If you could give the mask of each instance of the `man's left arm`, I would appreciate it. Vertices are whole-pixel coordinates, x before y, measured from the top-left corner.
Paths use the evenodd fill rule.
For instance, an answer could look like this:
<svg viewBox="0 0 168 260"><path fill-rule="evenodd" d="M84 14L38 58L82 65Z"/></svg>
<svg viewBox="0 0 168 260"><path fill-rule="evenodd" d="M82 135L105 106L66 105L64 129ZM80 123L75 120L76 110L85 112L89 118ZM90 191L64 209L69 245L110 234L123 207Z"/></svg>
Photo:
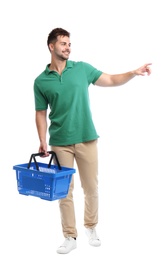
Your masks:
<svg viewBox="0 0 168 260"><path fill-rule="evenodd" d="M148 75L148 77L151 73L151 67L150 69L151 63L147 63L135 70L124 73L112 75L104 73L101 74L101 75L95 83L95 85L105 87L119 86L124 84L131 80L132 79L136 76L143 76Z"/></svg>

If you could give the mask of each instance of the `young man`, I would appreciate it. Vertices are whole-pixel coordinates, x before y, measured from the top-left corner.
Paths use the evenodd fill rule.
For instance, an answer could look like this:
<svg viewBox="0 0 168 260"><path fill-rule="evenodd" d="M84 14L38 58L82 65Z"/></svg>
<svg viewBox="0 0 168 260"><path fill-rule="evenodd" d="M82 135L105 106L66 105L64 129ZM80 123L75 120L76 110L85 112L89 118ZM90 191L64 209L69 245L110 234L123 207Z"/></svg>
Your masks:
<svg viewBox="0 0 168 260"><path fill-rule="evenodd" d="M36 117L36 124L40 143L39 152L44 152L47 157L48 143L46 139L47 132L49 129L49 144L52 151L56 152L59 161L61 165L72 168L75 160L77 164L85 199L84 218L84 224L89 241L90 246L100 246L101 242L96 232L96 226L98 223L98 167L97 144L98 135L93 122L89 104L88 90L89 84L105 87L119 86L126 83L138 75L150 75L151 71L150 67L151 63L148 63L133 71L115 75L106 74L85 62L77 62L69 60L69 56L71 51L70 33L61 28L56 28L49 33L47 43L51 56L51 62L47 65L45 69L34 81L34 90ZM73 175L68 195L66 198L59 200L62 228L65 239L64 243L58 248L57 253L65 254L76 248L76 239L78 235L76 225L73 197L74 179ZM49 116L50 124L48 130L47 121L47 112L48 106L50 109Z"/></svg>

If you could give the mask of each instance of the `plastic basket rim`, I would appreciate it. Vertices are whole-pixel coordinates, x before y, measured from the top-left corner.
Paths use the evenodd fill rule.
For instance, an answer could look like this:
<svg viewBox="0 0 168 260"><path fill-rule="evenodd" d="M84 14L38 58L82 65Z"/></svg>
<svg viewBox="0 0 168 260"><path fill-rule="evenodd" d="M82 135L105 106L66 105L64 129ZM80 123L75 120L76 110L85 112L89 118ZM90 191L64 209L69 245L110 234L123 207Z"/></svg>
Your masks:
<svg viewBox="0 0 168 260"><path fill-rule="evenodd" d="M27 169L28 163L21 164L15 165L13 167L14 170L18 170L30 173L30 174L32 173L39 174L43 174L45 176L51 176L56 178L59 177L67 175L73 174L77 171L73 168L72 168L61 166L61 170L59 170L57 165L53 165L53 164L48 168L48 164L43 163L39 162L38 165L38 166L43 167L47 169L51 169L49 168L53 169L55 168L59 171L55 173L49 172L40 171L36 169L32 169L28 168ZM33 161L30 166L31 168L31 166L35 166L35 164Z"/></svg>

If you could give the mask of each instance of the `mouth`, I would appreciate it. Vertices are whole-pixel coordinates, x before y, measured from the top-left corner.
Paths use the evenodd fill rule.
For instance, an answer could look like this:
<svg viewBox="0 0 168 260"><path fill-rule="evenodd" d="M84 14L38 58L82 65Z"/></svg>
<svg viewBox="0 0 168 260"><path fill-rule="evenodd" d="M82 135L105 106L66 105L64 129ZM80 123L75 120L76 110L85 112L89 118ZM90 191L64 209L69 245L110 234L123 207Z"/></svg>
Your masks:
<svg viewBox="0 0 168 260"><path fill-rule="evenodd" d="M69 55L71 53L69 52L62 52L66 55Z"/></svg>

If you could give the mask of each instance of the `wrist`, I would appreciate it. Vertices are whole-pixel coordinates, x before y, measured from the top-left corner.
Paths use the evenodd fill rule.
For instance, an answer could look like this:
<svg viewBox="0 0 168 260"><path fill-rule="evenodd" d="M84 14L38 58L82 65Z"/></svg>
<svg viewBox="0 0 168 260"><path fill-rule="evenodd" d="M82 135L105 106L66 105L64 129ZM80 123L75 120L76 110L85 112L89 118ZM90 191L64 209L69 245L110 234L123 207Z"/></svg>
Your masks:
<svg viewBox="0 0 168 260"><path fill-rule="evenodd" d="M136 75L137 75L135 70L132 70L131 73L134 78Z"/></svg>

